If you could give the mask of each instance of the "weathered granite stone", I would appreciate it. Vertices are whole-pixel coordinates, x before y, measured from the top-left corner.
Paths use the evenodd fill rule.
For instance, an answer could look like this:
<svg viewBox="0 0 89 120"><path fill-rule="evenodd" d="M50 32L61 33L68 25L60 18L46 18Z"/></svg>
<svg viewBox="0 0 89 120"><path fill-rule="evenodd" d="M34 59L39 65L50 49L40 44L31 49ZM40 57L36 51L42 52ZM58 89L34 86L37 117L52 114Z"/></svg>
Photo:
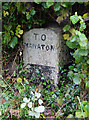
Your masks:
<svg viewBox="0 0 89 120"><path fill-rule="evenodd" d="M23 57L24 65L30 65L30 71L32 67L32 65L34 66L38 66L38 70L40 68L42 69L40 70L43 74L44 77L45 75L45 79L48 80L53 80L55 86L56 86L58 82L57 78L58 80L58 75L59 71L58 66L59 62L63 62L64 65L64 63L66 64L68 60L69 55L67 55L68 53L68 49L66 45L65 46L65 42L62 37L62 34L59 28L52 27L50 28L39 28L33 29L25 33L23 37L23 46L24 44ZM37 70L37 67L36 68Z"/></svg>

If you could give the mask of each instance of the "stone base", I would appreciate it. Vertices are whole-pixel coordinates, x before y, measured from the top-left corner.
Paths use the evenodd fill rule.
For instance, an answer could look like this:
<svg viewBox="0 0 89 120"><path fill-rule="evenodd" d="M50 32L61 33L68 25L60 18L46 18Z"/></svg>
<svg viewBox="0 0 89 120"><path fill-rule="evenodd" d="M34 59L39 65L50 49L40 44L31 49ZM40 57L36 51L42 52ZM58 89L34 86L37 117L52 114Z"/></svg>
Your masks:
<svg viewBox="0 0 89 120"><path fill-rule="evenodd" d="M47 83L46 87L48 85L50 85L50 88L48 89L54 89L56 85L55 86L54 80L55 82L54 78L55 80L55 71L56 73L55 67L46 66L33 64L27 64L24 68L27 72L26 74L26 78L34 84L37 85L39 85L42 81L42 85L45 86L44 84L43 83L46 82ZM54 73L54 77L53 75ZM57 77L58 79L58 76Z"/></svg>

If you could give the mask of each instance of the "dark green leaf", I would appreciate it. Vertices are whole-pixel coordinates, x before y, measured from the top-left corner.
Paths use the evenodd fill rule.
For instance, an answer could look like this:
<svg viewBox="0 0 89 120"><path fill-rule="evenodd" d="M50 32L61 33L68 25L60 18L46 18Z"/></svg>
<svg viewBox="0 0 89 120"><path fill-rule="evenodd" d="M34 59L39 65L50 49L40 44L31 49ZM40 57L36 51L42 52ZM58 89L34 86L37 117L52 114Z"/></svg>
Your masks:
<svg viewBox="0 0 89 120"><path fill-rule="evenodd" d="M70 25L66 25L63 29L64 32L69 31L70 27Z"/></svg>
<svg viewBox="0 0 89 120"><path fill-rule="evenodd" d="M83 49L79 49L79 52L81 56L87 56L88 54L88 50Z"/></svg>
<svg viewBox="0 0 89 120"><path fill-rule="evenodd" d="M54 2L46 2L46 4L47 8L48 8L54 4Z"/></svg>
<svg viewBox="0 0 89 120"><path fill-rule="evenodd" d="M5 10L9 9L9 5L10 4L6 3L1 7Z"/></svg>
<svg viewBox="0 0 89 120"><path fill-rule="evenodd" d="M36 12L33 8L30 13L31 15L35 15Z"/></svg>
<svg viewBox="0 0 89 120"><path fill-rule="evenodd" d="M78 63L81 61L82 57L79 53L79 49L77 49L73 54L74 59L75 57L75 62Z"/></svg>
<svg viewBox="0 0 89 120"><path fill-rule="evenodd" d="M80 45L76 42L74 42L66 41L66 45L70 48L72 49L80 47L78 46Z"/></svg>
<svg viewBox="0 0 89 120"><path fill-rule="evenodd" d="M79 21L79 17L76 15L74 15L70 17L70 21L71 20L73 24L75 24Z"/></svg>
<svg viewBox="0 0 89 120"><path fill-rule="evenodd" d="M78 73L75 73L73 78L73 82L78 85L81 83L81 78L80 78Z"/></svg>
<svg viewBox="0 0 89 120"><path fill-rule="evenodd" d="M83 31L86 27L85 23L80 21L80 25L81 25L79 29L81 31Z"/></svg>
<svg viewBox="0 0 89 120"><path fill-rule="evenodd" d="M60 10L61 6L60 8L60 2L56 3L56 5L54 6L54 10L55 12Z"/></svg>
<svg viewBox="0 0 89 120"><path fill-rule="evenodd" d="M73 75L73 71L69 71L68 73L68 77L71 77L72 79Z"/></svg>
<svg viewBox="0 0 89 120"><path fill-rule="evenodd" d="M17 37L16 37L12 38L12 39L9 45L10 45L10 47L14 48L18 42L18 41Z"/></svg>

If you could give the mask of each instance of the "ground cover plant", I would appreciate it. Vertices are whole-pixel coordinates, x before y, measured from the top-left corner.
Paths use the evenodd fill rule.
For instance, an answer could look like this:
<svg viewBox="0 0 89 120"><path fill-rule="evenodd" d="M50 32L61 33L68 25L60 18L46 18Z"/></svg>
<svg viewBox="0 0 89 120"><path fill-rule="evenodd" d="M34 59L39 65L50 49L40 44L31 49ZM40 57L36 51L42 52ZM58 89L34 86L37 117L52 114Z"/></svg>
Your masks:
<svg viewBox="0 0 89 120"><path fill-rule="evenodd" d="M75 2L37 2L26 3L24 2L6 2L2 4L2 54L3 70L3 74L1 75L0 86L2 90L2 103L0 106L0 119L21 119L44 118L60 118L64 119L69 118L83 118L85 119L89 117L89 101L88 103L89 96L88 91L89 93L89 34L88 36L89 30L89 2L84 3L84 2L75 3ZM42 76L40 70L36 68L35 72L37 76L30 79L26 76L30 71L23 67L23 52L22 35L27 31L33 28L45 27L50 21L54 21L58 23L62 29L63 33L64 40L66 40L66 45L70 48L70 52L72 59L68 65L63 66L59 62L59 79L58 88L51 89L51 87L54 84L48 80L46 81L44 80L45 76ZM35 82L38 77L41 80L37 83Z"/></svg>

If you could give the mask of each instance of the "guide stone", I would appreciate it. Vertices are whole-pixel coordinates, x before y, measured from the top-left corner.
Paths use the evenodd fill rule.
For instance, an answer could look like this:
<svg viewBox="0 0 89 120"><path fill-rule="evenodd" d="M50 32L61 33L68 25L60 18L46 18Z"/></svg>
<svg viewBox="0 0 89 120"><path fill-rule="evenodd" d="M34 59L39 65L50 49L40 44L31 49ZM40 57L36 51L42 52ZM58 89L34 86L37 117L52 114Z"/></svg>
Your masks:
<svg viewBox="0 0 89 120"><path fill-rule="evenodd" d="M29 70L32 66L35 66L35 69L39 68L46 80L53 80L54 85L56 86L58 83L58 72L59 74L58 66L59 62L62 62L66 64L67 60L67 56L68 57L66 53L68 52L68 50L66 46L62 37L62 35L60 29L42 28L35 28L37 29L33 29L25 33L23 37L23 46L24 44L23 57L24 65L27 66L29 66ZM31 76L32 78L32 75Z"/></svg>

